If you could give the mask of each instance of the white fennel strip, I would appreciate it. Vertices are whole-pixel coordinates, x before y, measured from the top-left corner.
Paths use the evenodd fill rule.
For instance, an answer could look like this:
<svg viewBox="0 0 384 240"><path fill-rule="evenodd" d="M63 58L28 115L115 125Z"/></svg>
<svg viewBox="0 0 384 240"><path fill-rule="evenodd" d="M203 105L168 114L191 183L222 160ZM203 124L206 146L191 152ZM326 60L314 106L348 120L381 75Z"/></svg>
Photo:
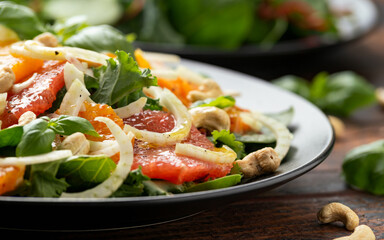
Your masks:
<svg viewBox="0 0 384 240"><path fill-rule="evenodd" d="M72 152L69 150L57 150L48 153L31 156L19 157L12 157L0 158L0 166L15 165L30 165L43 163L61 160L72 156Z"/></svg>
<svg viewBox="0 0 384 240"><path fill-rule="evenodd" d="M142 97L137 100L133 102L126 106L120 108L114 109L115 113L121 118L127 118L133 115L138 113L142 110L145 105L147 101L147 98L143 97Z"/></svg>
<svg viewBox="0 0 384 240"><path fill-rule="evenodd" d="M205 161L222 164L231 163L235 161L237 157L237 155L232 149L225 145L221 148L218 148L213 151L200 147L190 144L182 143L178 143L176 144L175 153L178 155L182 155L194 158Z"/></svg>
<svg viewBox="0 0 384 240"><path fill-rule="evenodd" d="M292 135L286 126L278 121L270 117L268 117L260 113L256 112L248 113L245 112L240 114L242 118L246 118L247 116L245 115L251 116L256 120L260 122L263 125L272 131L275 136L276 140L276 145L274 149L275 151L278 155L281 160L285 157L289 150L292 138Z"/></svg>
<svg viewBox="0 0 384 240"><path fill-rule="evenodd" d="M82 192L68 193L62 193L61 198L104 198L108 197L119 188L124 181L128 175L131 169L133 161L133 148L132 141L133 137L134 137L132 133L125 134L125 133L115 122L108 118L104 117L98 117L94 119L105 123L108 127L112 133L119 145L120 155L120 159L115 169L111 174L109 178L95 187Z"/></svg>
<svg viewBox="0 0 384 240"><path fill-rule="evenodd" d="M145 130L140 130L131 126L126 124L123 129L127 132L130 131L134 133L136 138L147 142L152 143L159 145L169 145L174 144L183 140L187 137L190 131L192 124L190 115L187 109L183 104L172 92L167 89L163 89L159 87L155 87L146 88L145 93L149 95L155 99L159 99L160 105L166 108L169 112L173 114L176 120L175 126L172 130L168 132L162 133L153 132Z"/></svg>
<svg viewBox="0 0 384 240"><path fill-rule="evenodd" d="M76 79L75 79L71 85L69 89L66 94L65 94L59 109L59 114L64 115L77 116L83 105L84 101L88 99L90 95L90 94L82 82L81 84L80 80Z"/></svg>

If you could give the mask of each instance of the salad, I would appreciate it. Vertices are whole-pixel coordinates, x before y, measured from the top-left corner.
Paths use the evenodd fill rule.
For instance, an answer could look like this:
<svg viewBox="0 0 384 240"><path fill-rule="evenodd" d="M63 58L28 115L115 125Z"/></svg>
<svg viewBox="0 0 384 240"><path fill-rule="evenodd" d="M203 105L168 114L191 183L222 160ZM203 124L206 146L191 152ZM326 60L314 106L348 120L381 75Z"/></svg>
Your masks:
<svg viewBox="0 0 384 240"><path fill-rule="evenodd" d="M3 11L23 13L35 22L34 29L26 29L3 20L2 35L12 36L2 42L0 58L2 63L0 70L0 195L38 197L83 198L96 198L165 195L229 187L259 176L275 172L289 151L292 135L287 127L293 113L293 108L281 113L269 115L237 106L235 97L226 93L215 80L193 71L182 65L179 57L133 49L128 40L117 30L109 26L94 26L78 29L69 36L62 33L67 31L46 31L29 9L7 2L1 2L0 7Z"/></svg>

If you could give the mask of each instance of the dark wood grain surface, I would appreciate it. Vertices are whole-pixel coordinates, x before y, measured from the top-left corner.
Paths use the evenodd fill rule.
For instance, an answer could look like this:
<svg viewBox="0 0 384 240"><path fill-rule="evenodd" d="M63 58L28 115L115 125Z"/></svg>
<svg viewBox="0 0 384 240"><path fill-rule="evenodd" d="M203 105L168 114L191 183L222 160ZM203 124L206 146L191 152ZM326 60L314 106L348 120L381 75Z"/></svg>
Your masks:
<svg viewBox="0 0 384 240"><path fill-rule="evenodd" d="M359 145L369 143L384 137L384 110L379 106L373 106L357 112L348 119L344 119L346 126L346 134L342 139L338 139L330 156L316 168L302 176L278 188L261 195L209 210L190 217L169 223L133 229L118 230L98 232L66 233L30 233L20 232L12 234L30 237L57 239L135 239L139 240L150 239L204 239L208 240L215 239L330 239L351 234L340 224L319 225L316 216L317 211L325 204L335 201L343 203L354 209L360 218L360 222L369 226L373 229L377 239L384 239L384 197L375 196L354 190L348 187L340 177L341 164L346 152ZM248 60L247 63L234 61L222 65L269 80L287 74L294 74L309 78L321 71L335 72L345 70L352 70L364 76L377 87L384 86L384 24L378 27L375 31L360 40L338 48L320 52L314 55L302 55L276 60L269 60L263 63ZM384 1L379 1L383 13Z"/></svg>

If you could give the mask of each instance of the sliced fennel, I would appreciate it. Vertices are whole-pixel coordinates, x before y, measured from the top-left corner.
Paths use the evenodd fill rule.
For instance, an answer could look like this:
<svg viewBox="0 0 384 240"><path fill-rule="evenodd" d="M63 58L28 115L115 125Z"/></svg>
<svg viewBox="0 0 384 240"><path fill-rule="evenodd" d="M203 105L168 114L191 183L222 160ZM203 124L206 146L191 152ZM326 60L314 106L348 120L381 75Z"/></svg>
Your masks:
<svg viewBox="0 0 384 240"><path fill-rule="evenodd" d="M69 150L57 150L48 153L30 156L20 157L12 157L0 158L0 166L15 165L30 165L49 162L54 161L61 160L72 156L72 152Z"/></svg>
<svg viewBox="0 0 384 240"><path fill-rule="evenodd" d="M84 73L82 72L78 69L72 64L68 62L64 65L64 79L65 85L67 90L69 90L71 85L75 79L78 79L83 85L84 83Z"/></svg>
<svg viewBox="0 0 384 240"><path fill-rule="evenodd" d="M6 107L7 103L7 93L0 93L0 116L3 113Z"/></svg>
<svg viewBox="0 0 384 240"><path fill-rule="evenodd" d="M237 155L232 149L225 145L224 144L222 148L218 148L214 151L203 148L190 144L181 143L177 143L176 145L175 152L177 155L182 155L192 157L197 159L211 162L221 164L232 163L236 160L237 156Z"/></svg>
<svg viewBox="0 0 384 240"><path fill-rule="evenodd" d="M127 118L141 111L145 105L147 101L147 98L143 97L142 97L137 100L133 102L126 106L120 108L114 109L115 113L121 118Z"/></svg>
<svg viewBox="0 0 384 240"><path fill-rule="evenodd" d="M115 122L108 118L102 117L98 117L94 119L105 123L108 127L114 136L119 145L120 153L120 159L115 169L109 178L102 183L93 188L83 191L84 192L68 193L64 192L61 196L61 198L104 198L108 197L119 188L126 178L130 172L133 161L133 147L132 143L133 135L132 133L125 134L125 133Z"/></svg>
<svg viewBox="0 0 384 240"><path fill-rule="evenodd" d="M77 116L85 100L89 98L90 94L84 85L80 80L76 79L75 79L71 85L69 89L66 94L65 94L59 109L59 114L64 115Z"/></svg>
<svg viewBox="0 0 384 240"><path fill-rule="evenodd" d="M73 56L77 59L88 63L94 66L106 65L109 58L107 55L84 49L73 47L47 47L36 41L28 40L24 42L18 42L14 44L10 48L10 53L24 56L34 58L45 60L67 60L67 55Z"/></svg>
<svg viewBox="0 0 384 240"><path fill-rule="evenodd" d="M126 124L124 127L125 132L132 131L135 135L135 137L141 140L159 145L167 145L174 144L181 141L187 137L190 131L192 124L190 115L187 109L183 104L170 90L152 86L152 87L146 89L145 93L149 95L155 99L159 99L159 104L164 107L175 116L176 122L175 127L169 132L162 133L152 132L144 130L140 130Z"/></svg>
<svg viewBox="0 0 384 240"><path fill-rule="evenodd" d="M257 112L244 112L240 115L242 119L247 119L251 118L255 119L254 124L259 124L255 122L259 122L264 126L268 128L268 129L272 131L276 138L276 145L274 149L278 155L281 160L285 157L289 150L292 138L292 135L286 126L273 118L267 116Z"/></svg>

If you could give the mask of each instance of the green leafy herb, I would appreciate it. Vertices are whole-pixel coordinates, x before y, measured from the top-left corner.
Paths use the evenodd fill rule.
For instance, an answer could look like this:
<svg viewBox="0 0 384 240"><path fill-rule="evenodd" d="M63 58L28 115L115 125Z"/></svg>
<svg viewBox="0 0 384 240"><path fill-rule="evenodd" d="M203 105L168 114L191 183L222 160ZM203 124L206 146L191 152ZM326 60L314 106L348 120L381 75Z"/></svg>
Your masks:
<svg viewBox="0 0 384 240"><path fill-rule="evenodd" d="M21 39L31 39L40 34L47 31L46 27L44 25L30 8L7 1L2 1L4 2L0 2L0 24L1 24L16 32Z"/></svg>
<svg viewBox="0 0 384 240"><path fill-rule="evenodd" d="M17 146L19 143L23 134L23 127L21 126L14 126L16 127L5 128L7 129L0 130L0 148L12 146Z"/></svg>
<svg viewBox="0 0 384 240"><path fill-rule="evenodd" d="M142 90L143 87L157 85L157 79L151 75L149 70L145 70L142 72L135 61L130 55L123 51L116 51L117 60L109 59L108 66L103 66L94 70L95 76L98 80L99 86L97 90L90 96L95 102L108 104L108 105L112 106L119 103L119 101L127 102L127 99L131 93L136 93Z"/></svg>
<svg viewBox="0 0 384 240"><path fill-rule="evenodd" d="M55 129L56 134L66 135L70 135L74 133L79 132L89 135L97 137L99 137L99 135L95 130L91 123L87 120L83 118L75 116L72 116L62 115L57 118L54 118L49 121L49 127L53 129Z"/></svg>
<svg viewBox="0 0 384 240"><path fill-rule="evenodd" d="M65 43L67 39L71 37L79 32L83 29L90 26L86 23L86 18L83 16L76 16L68 19L62 19L57 21L53 24L52 28L56 34L58 36L61 43Z"/></svg>
<svg viewBox="0 0 384 240"><path fill-rule="evenodd" d="M32 165L26 173L25 179L22 185L16 189L17 190L11 194L14 195L32 197L60 197L61 193L67 190L68 184L64 179L60 179L56 178L56 174L60 165L60 161L52 162Z"/></svg>
<svg viewBox="0 0 384 240"><path fill-rule="evenodd" d="M57 134L64 135L70 135L76 132L80 132L94 136L99 136L89 121L80 117L62 115L58 118L50 119L46 117L39 118L24 126L23 129L23 133L21 139L16 148L16 156L28 156L40 154L50 152L52 151L52 144Z"/></svg>
<svg viewBox="0 0 384 240"><path fill-rule="evenodd" d="M76 156L68 159L60 165L57 175L60 178L65 178L70 185L70 190L80 190L92 187L102 182L108 178L113 170L117 167L113 160L106 156Z"/></svg>
<svg viewBox="0 0 384 240"><path fill-rule="evenodd" d="M23 134L21 140L16 149L16 156L28 156L40 154L50 152L52 151L52 143L56 137L55 131L48 127L48 123L45 119L39 118L24 126L23 129Z"/></svg>
<svg viewBox="0 0 384 240"><path fill-rule="evenodd" d="M296 93L306 98L315 104L327 114L336 115L346 117L350 115L356 110L370 105L376 102L374 87L363 77L349 71L345 71L329 75L324 72L322 72L315 76L311 83L307 82L301 78L290 76L281 78L274 81L275 84L286 89Z"/></svg>
<svg viewBox="0 0 384 240"><path fill-rule="evenodd" d="M168 2L168 9L169 17L175 28L178 32L185 36L187 43L199 45L208 45L221 47L231 49L238 47L244 42L251 29L253 21L254 9L253 1L243 0L226 0L228 1L214 0L209 1L201 0L174 0Z"/></svg>
<svg viewBox="0 0 384 240"><path fill-rule="evenodd" d="M112 197L125 197L136 196L140 196L144 195L144 189L145 187L144 182L150 180L150 178L142 173L141 168L140 166L139 168L131 171L128 176L125 180L123 184L121 185L117 191L112 194Z"/></svg>
<svg viewBox="0 0 384 240"><path fill-rule="evenodd" d="M346 154L342 167L342 175L347 183L362 190L364 190L374 194L380 195L384 195L384 140L379 140L368 144L357 147Z"/></svg>
<svg viewBox="0 0 384 240"><path fill-rule="evenodd" d="M191 108L196 107L203 107L212 106L223 109L224 108L231 107L235 105L236 101L232 96L219 96L221 97L213 98L209 98L204 100L200 100L195 102L190 106Z"/></svg>
<svg viewBox="0 0 384 240"><path fill-rule="evenodd" d="M244 149L244 144L241 142L236 140L236 139L235 135L231 133L227 130L221 130L220 132L216 130L212 131L212 140L216 147L221 147L222 145L226 145L235 151L238 159L241 159L246 155Z"/></svg>
<svg viewBox="0 0 384 240"><path fill-rule="evenodd" d="M63 43L68 46L78 47L95 51L100 52L114 52L118 50L124 51L129 53L133 53L133 48L131 42L128 41L125 35L118 30L111 26L107 25L100 25L96 26L92 26L83 28L79 31L68 38Z"/></svg>
<svg viewBox="0 0 384 240"><path fill-rule="evenodd" d="M185 192L193 192L211 190L216 189L225 188L236 185L237 184L241 182L242 176L241 174L232 174L234 175L230 175L219 178L201 183L196 184L192 184L192 185L186 188Z"/></svg>

